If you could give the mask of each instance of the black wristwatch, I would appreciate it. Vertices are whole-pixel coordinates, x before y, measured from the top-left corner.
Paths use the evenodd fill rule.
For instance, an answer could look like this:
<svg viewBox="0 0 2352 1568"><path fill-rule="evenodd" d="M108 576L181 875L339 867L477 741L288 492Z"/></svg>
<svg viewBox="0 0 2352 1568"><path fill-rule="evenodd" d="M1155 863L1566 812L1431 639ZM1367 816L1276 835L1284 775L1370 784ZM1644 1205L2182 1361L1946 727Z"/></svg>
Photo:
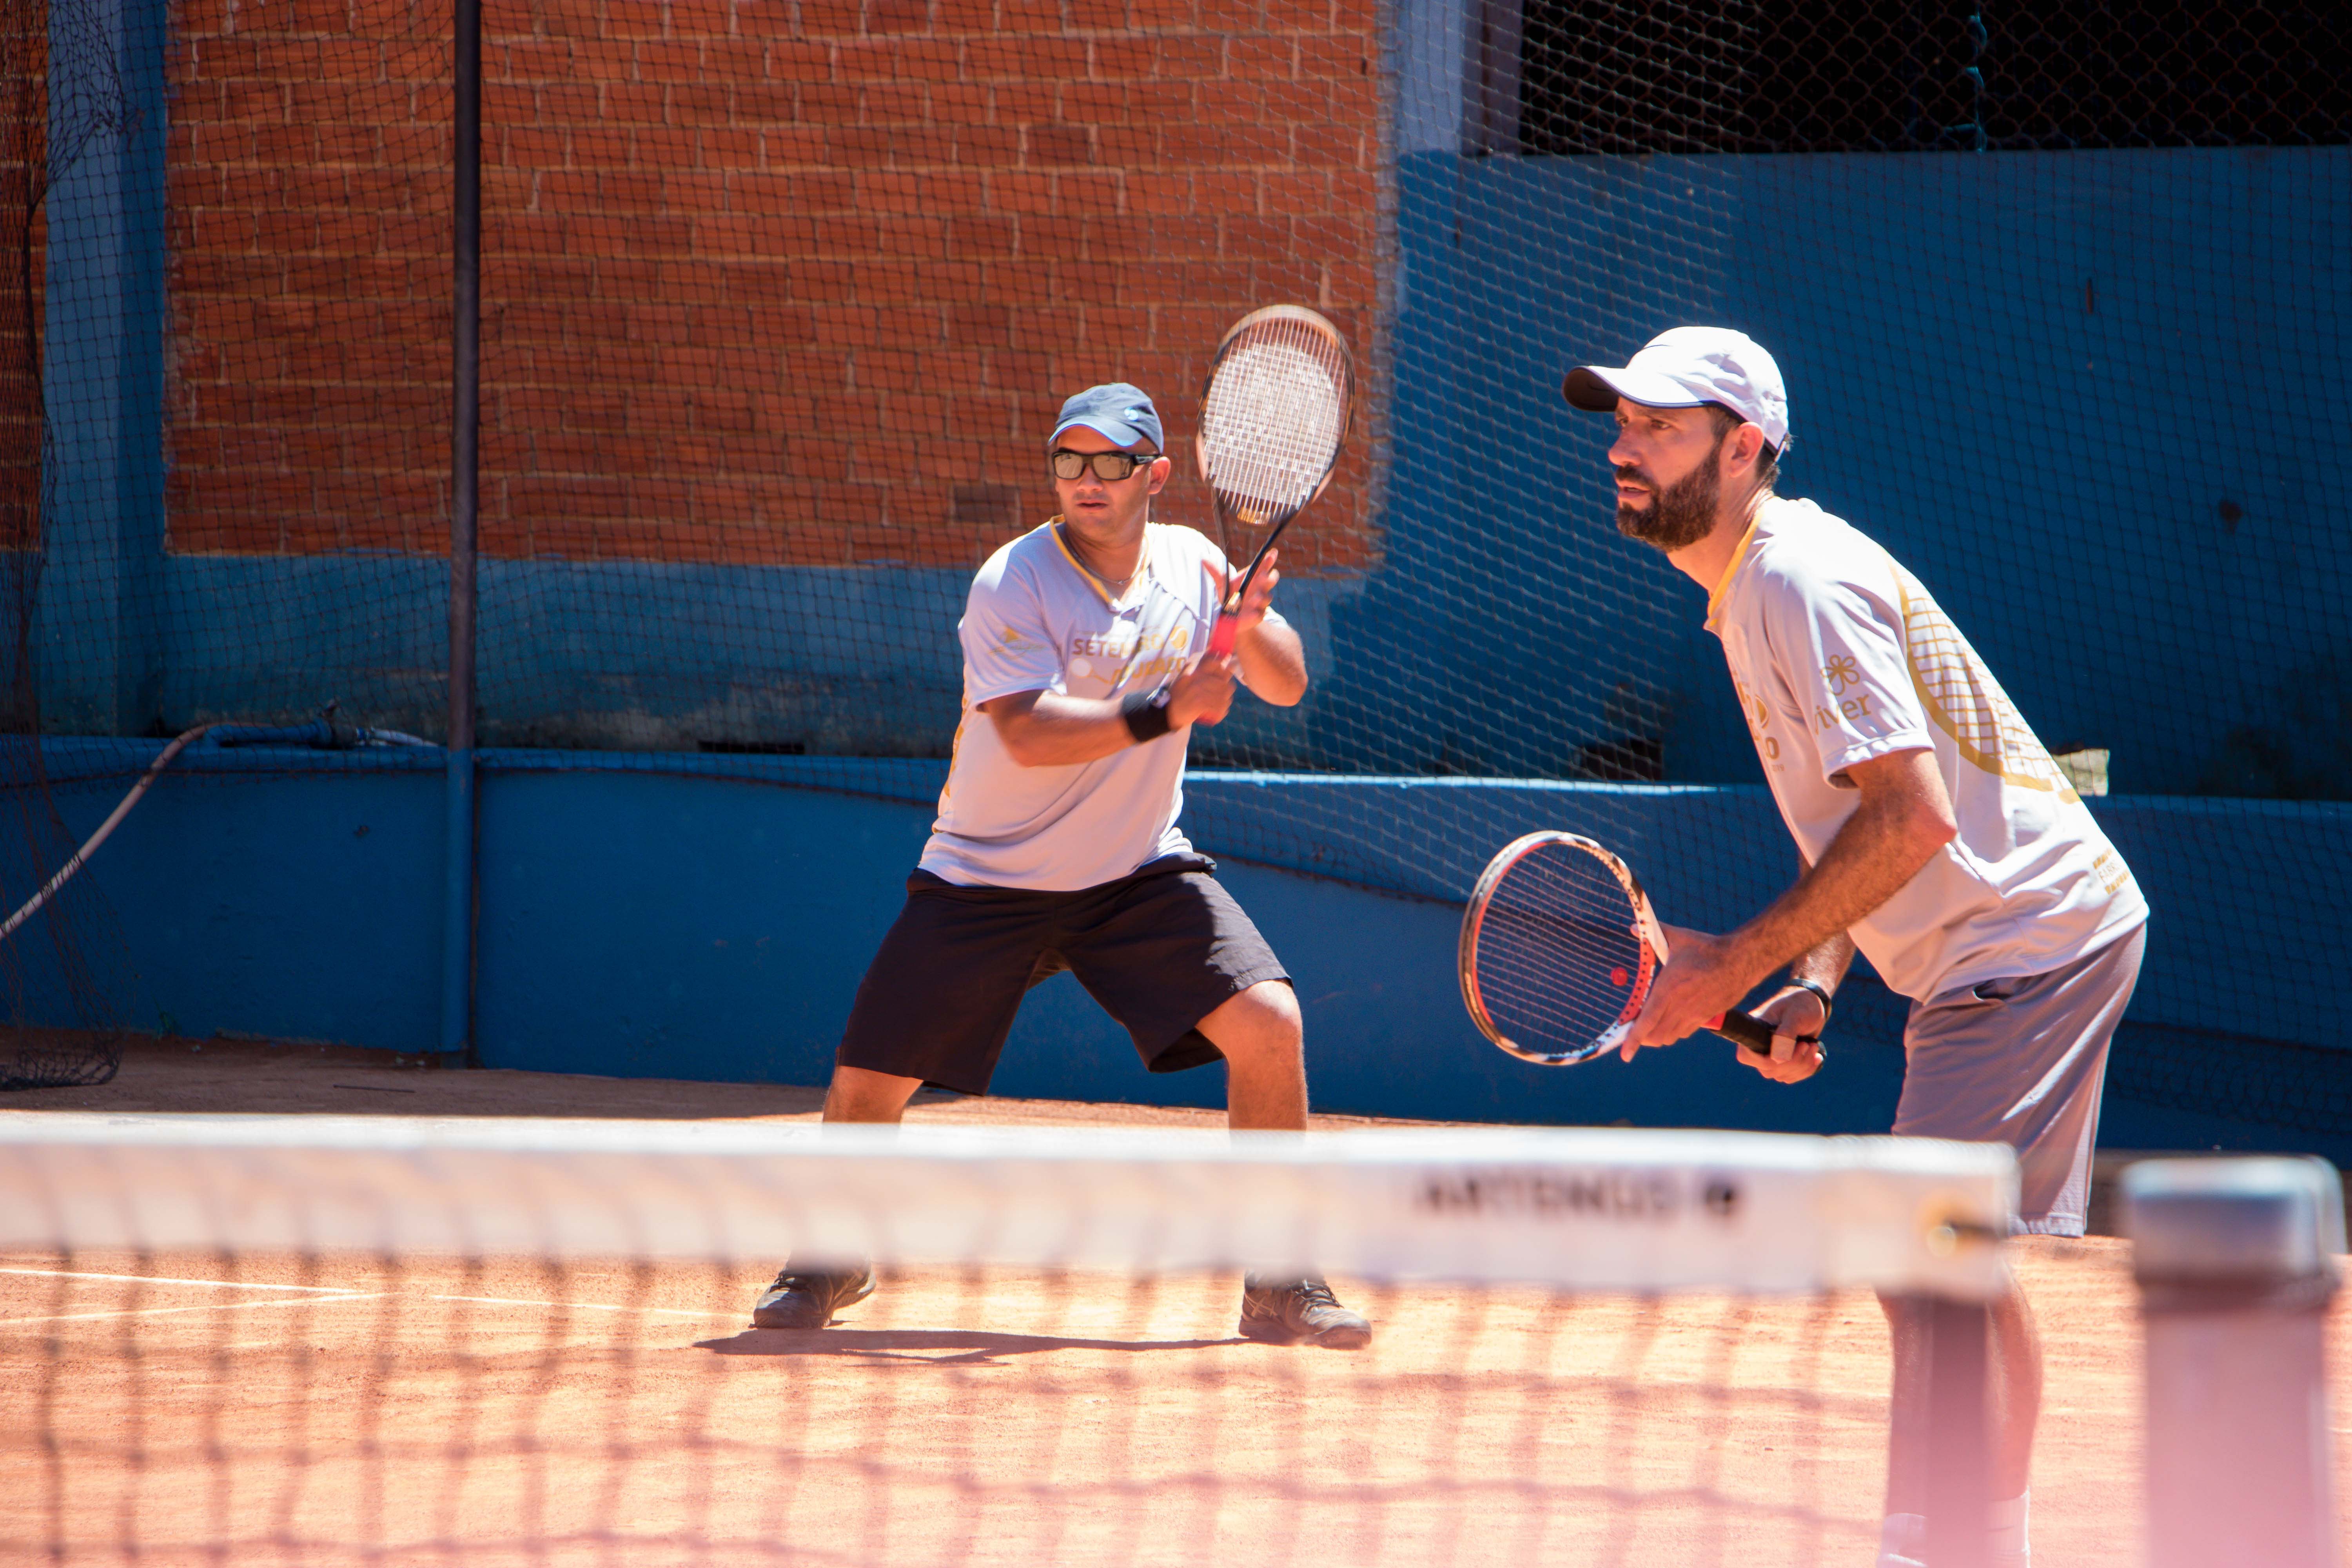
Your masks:
<svg viewBox="0 0 2352 1568"><path fill-rule="evenodd" d="M1811 992L1819 1000L1823 1009L1822 1030L1826 1029L1832 1010L1832 994L1826 987L1812 980L1792 976L1787 982L1788 985Z"/></svg>

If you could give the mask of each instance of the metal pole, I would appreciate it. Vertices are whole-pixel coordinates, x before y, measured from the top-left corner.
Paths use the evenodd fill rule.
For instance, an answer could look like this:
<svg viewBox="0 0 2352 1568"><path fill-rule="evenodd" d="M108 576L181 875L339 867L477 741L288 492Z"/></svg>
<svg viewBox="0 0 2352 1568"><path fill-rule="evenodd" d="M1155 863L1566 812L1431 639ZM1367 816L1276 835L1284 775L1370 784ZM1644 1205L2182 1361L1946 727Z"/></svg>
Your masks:
<svg viewBox="0 0 2352 1568"><path fill-rule="evenodd" d="M479 1064L471 1029L475 914L475 685L478 426L480 0L455 0L454 244L453 405L448 595L449 630L447 710L446 865L441 1049Z"/></svg>
<svg viewBox="0 0 2352 1568"><path fill-rule="evenodd" d="M1988 1510L1991 1498L1990 1310L1981 1303L1935 1299L1920 1302L1927 1329L1926 1445L1928 1453L1926 1562L1932 1568L1982 1568L1990 1561Z"/></svg>
<svg viewBox="0 0 2352 1568"><path fill-rule="evenodd" d="M2338 1560L2324 1343L2326 1310L2338 1281L2334 1255L2345 1249L2342 1192L2336 1170L2315 1158L2143 1161L2126 1171L2122 1193L2146 1328L2147 1563L2154 1568L2333 1568Z"/></svg>

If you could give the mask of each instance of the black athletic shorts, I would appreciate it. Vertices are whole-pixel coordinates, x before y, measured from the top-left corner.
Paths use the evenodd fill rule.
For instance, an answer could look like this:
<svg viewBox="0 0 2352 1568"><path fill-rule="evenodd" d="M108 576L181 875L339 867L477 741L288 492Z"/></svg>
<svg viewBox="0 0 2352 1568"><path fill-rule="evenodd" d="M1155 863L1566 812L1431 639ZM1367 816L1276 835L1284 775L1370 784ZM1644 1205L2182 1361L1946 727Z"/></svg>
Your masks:
<svg viewBox="0 0 2352 1568"><path fill-rule="evenodd" d="M1197 857L1168 857L1118 880L1072 892L958 886L919 869L908 878L907 904L881 944L859 987L836 1062L968 1093L983 1093L1027 989L1066 969L1129 1031L1148 1069L1170 1073L1220 1059L1221 1054L1194 1026L1231 997L1264 981L1290 978L1248 917L1213 876L1213 863Z"/></svg>

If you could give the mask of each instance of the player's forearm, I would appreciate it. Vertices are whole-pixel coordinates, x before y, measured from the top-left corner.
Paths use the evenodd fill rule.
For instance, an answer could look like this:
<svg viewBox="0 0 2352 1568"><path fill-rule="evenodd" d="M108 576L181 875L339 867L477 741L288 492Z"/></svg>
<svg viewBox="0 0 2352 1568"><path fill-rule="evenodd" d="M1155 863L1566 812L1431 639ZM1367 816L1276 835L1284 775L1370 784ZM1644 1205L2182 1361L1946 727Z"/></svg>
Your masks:
<svg viewBox="0 0 2352 1568"><path fill-rule="evenodd" d="M1841 930L1827 939L1798 955L1789 965L1789 976L1791 981L1809 982L1834 994L1847 973L1856 951L1853 942L1846 931Z"/></svg>
<svg viewBox="0 0 2352 1568"><path fill-rule="evenodd" d="M1843 929L1797 956L1790 963L1788 973L1791 982L1810 983L1833 994L1848 971L1856 950L1849 932ZM1811 872L1813 862L1801 852L1798 857L1801 879Z"/></svg>
<svg viewBox="0 0 2352 1568"><path fill-rule="evenodd" d="M1244 681L1253 694L1272 704L1287 707L1297 704L1303 697L1309 683L1302 643L1295 628L1278 619L1261 622L1239 637L1236 648Z"/></svg>
<svg viewBox="0 0 2352 1568"><path fill-rule="evenodd" d="M1051 693L1039 695L1027 707L999 710L992 703L986 710L1008 754L1021 766L1076 765L1108 756L1137 743L1117 700L1073 698Z"/></svg>
<svg viewBox="0 0 2352 1568"><path fill-rule="evenodd" d="M1850 928L1895 896L1956 834L1948 816L1912 795L1890 794L1864 799L1815 864L1784 895L1729 937L1739 968L1754 984L1793 960L1832 964L1839 979L1852 956ZM1827 985L1835 981L1808 972Z"/></svg>

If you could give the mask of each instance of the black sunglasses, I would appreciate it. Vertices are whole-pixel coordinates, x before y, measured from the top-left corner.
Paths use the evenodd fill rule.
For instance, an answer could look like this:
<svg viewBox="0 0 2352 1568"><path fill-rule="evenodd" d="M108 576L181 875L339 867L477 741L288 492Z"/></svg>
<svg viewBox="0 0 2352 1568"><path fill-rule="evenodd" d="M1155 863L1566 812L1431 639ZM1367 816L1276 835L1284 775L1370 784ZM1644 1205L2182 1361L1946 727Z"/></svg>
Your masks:
<svg viewBox="0 0 2352 1568"><path fill-rule="evenodd" d="M1162 453L1134 454L1123 451L1084 453L1066 448L1056 448L1050 455L1051 469L1056 478L1065 480L1076 480L1091 467L1094 475L1102 481L1114 482L1128 479L1139 466L1146 466L1159 459Z"/></svg>

